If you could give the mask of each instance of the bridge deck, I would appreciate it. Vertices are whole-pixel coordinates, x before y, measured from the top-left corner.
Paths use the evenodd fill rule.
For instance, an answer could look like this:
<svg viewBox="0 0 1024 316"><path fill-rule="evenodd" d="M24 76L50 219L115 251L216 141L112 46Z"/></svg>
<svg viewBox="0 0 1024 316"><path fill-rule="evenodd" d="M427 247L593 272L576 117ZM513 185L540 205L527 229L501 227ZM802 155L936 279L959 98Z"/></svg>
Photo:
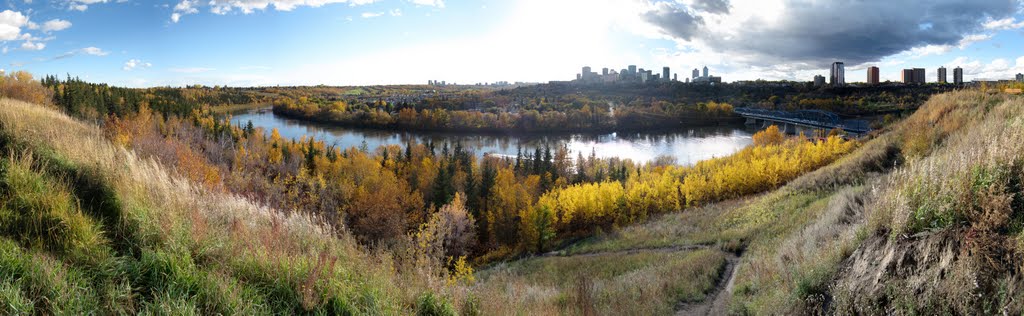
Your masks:
<svg viewBox="0 0 1024 316"><path fill-rule="evenodd" d="M734 112L744 117L779 122L805 126L815 128L830 129L839 128L851 133L864 134L872 130L871 129L868 122L863 120L844 120L834 113L826 111L816 110L784 111L760 109L745 107L734 108Z"/></svg>

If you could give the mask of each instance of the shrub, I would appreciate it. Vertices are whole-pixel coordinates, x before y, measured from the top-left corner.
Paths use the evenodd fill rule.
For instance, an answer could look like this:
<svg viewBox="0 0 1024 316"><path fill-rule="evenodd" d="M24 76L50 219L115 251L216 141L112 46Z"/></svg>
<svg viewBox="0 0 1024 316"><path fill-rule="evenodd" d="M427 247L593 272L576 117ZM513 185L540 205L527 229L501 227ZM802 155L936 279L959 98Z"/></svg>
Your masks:
<svg viewBox="0 0 1024 316"><path fill-rule="evenodd" d="M37 81L33 79L30 73L23 71L16 71L5 76L0 71L0 97L4 97L16 99L37 104L50 104L52 99L52 92Z"/></svg>
<svg viewBox="0 0 1024 316"><path fill-rule="evenodd" d="M419 297L417 300L417 307L416 314L419 316L455 316L456 314L454 306L444 298L434 295L433 293L427 292Z"/></svg>

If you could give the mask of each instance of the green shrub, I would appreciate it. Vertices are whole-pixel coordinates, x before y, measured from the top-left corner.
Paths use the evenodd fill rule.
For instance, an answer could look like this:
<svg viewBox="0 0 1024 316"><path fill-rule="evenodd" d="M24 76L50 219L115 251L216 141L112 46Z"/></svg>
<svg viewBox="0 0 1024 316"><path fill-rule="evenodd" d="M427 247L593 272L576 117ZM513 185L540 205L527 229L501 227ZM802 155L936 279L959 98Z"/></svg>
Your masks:
<svg viewBox="0 0 1024 316"><path fill-rule="evenodd" d="M420 316L453 316L457 315L452 304L442 297L434 295L433 293L427 292L419 297L417 300L417 306L416 313Z"/></svg>

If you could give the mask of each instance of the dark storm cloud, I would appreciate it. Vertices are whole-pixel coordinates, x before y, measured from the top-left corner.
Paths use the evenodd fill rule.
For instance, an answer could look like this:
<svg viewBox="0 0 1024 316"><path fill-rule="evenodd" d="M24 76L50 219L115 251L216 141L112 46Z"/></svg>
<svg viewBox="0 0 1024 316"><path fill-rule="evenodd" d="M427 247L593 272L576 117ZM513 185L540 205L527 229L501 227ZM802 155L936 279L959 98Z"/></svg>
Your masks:
<svg viewBox="0 0 1024 316"><path fill-rule="evenodd" d="M831 60L845 60L849 65L873 61L916 47L928 45L955 45L966 36L983 30L981 24L988 18L998 19L1011 16L1021 8L1020 0L990 0L974 1L952 0L920 1L864 1L842 0L831 2L790 0L776 22L760 21L731 21L726 17L726 23L742 23L739 33L727 37L719 36L704 28L700 16L684 15L674 19L647 19L671 36L688 40L694 38L702 40L715 50L723 53L747 56L755 63L768 64L782 62L805 62L823 64ZM674 5L659 4L654 12L681 10Z"/></svg>
<svg viewBox="0 0 1024 316"><path fill-rule="evenodd" d="M648 22L659 27L672 36L690 41L703 24L702 18L694 14L685 8L666 3L658 3L655 10L650 11L644 14L643 18Z"/></svg>
<svg viewBox="0 0 1024 316"><path fill-rule="evenodd" d="M730 5L728 0L696 0L693 5L694 9L710 13L717 14L729 14Z"/></svg>

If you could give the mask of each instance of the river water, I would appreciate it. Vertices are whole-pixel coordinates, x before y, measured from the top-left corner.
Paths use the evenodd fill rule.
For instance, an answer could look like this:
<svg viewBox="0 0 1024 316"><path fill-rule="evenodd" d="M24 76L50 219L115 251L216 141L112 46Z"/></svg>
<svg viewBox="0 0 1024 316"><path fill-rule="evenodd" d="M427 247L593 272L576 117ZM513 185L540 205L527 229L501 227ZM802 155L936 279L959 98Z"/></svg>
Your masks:
<svg viewBox="0 0 1024 316"><path fill-rule="evenodd" d="M390 131L339 127L285 118L273 114L269 108L233 113L232 123L242 127L250 120L255 127L263 127L268 134L275 127L282 137L296 140L304 136L313 136L329 144L344 148L365 146L371 150L383 145L404 145L412 141L425 143L429 140L434 141L439 151L443 142L452 144L459 142L478 156L489 154L515 156L521 147L524 153L533 153L536 148L543 148L547 143L553 150L559 146L567 146L571 157L576 157L578 152L588 157L592 153L601 158L619 157L642 163L651 161L660 156L668 156L674 158L678 164L691 165L702 160L729 155L751 144L751 131L742 126L697 127L670 132L647 133L565 134L540 136L534 135L483 135L448 133Z"/></svg>

